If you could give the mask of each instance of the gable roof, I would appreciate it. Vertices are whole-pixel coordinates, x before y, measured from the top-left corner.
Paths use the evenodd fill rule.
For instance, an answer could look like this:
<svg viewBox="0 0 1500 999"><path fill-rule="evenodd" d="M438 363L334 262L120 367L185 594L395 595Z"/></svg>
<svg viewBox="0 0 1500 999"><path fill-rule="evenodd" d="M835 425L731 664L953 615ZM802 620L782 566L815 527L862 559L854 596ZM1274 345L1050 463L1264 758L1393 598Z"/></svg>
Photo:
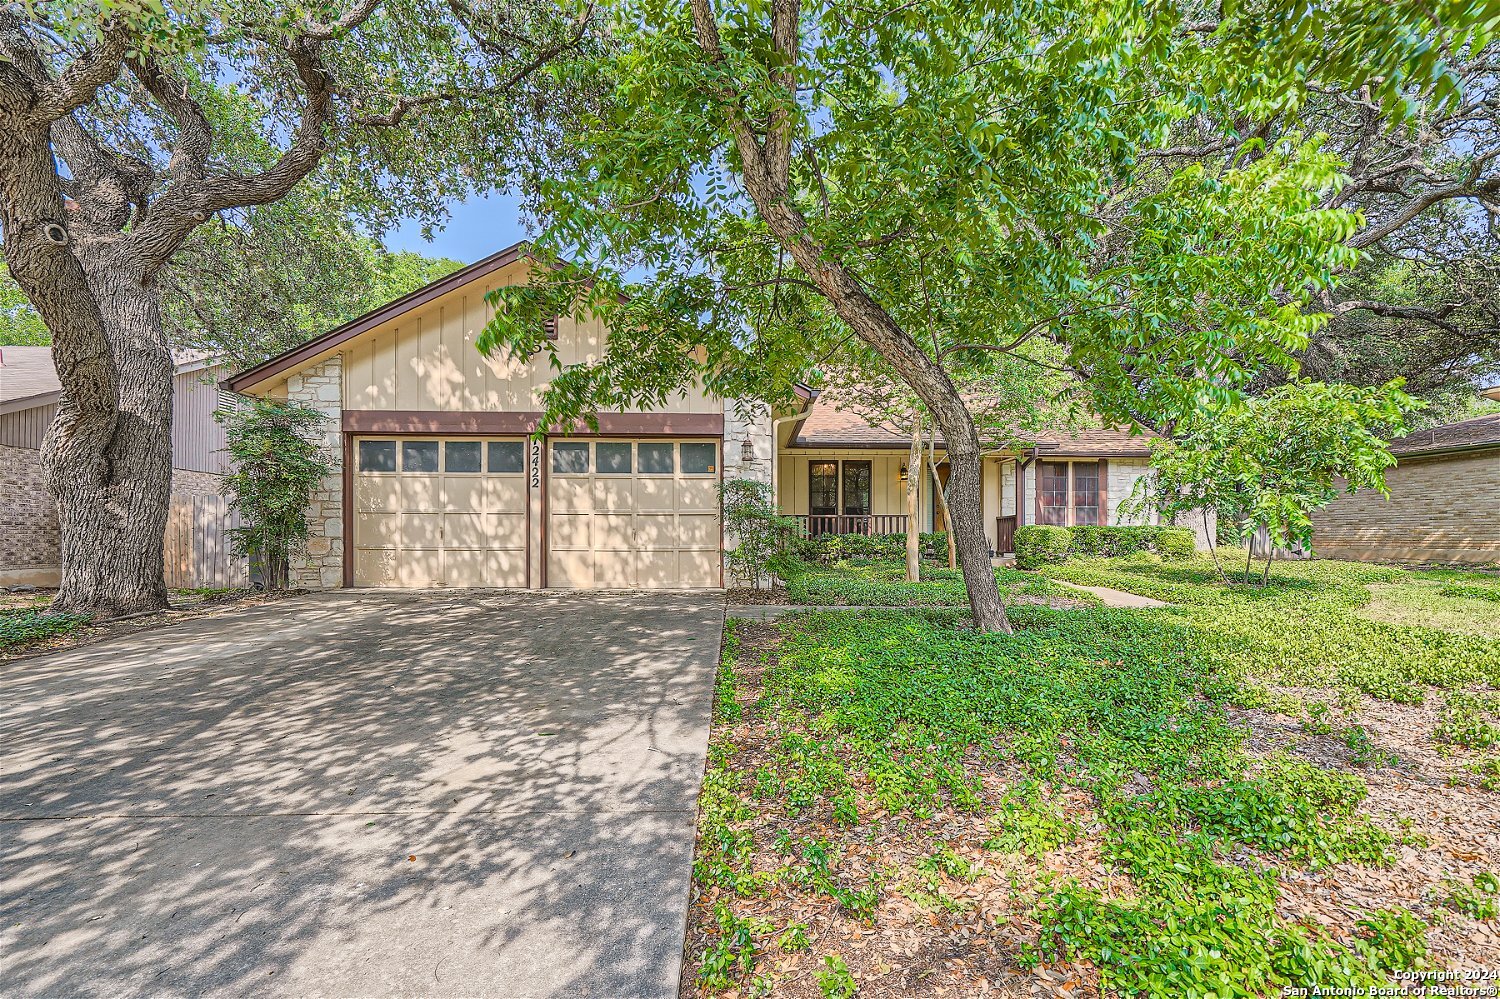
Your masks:
<svg viewBox="0 0 1500 999"><path fill-rule="evenodd" d="M528 255L529 243L522 241L457 270L323 334L225 379L222 383L224 388L238 392L267 380L281 373L295 368L361 334L423 306L447 293L512 264Z"/></svg>
<svg viewBox="0 0 1500 999"><path fill-rule="evenodd" d="M824 400L815 400L791 438L790 446L796 448L866 448L907 450L910 443L908 436L872 424L858 414L848 410L840 410ZM1049 454L1088 457L1149 457L1151 443L1155 435L1145 432L1132 435L1128 431L1103 428L1080 428L1076 430L1048 431L1029 436L1029 443L1045 456ZM937 442L940 447L943 441L939 434Z"/></svg>
<svg viewBox="0 0 1500 999"><path fill-rule="evenodd" d="M1453 423L1425 429L1391 441L1391 453L1398 457L1471 450L1475 449L1500 446L1500 413L1493 413Z"/></svg>

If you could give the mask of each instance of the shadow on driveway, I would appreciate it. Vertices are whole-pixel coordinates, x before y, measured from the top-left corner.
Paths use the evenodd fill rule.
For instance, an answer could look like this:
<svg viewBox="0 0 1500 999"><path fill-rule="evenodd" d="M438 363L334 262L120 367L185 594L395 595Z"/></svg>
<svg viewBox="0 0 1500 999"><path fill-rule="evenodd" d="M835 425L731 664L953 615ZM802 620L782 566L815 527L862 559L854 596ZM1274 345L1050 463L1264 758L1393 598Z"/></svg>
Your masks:
<svg viewBox="0 0 1500 999"><path fill-rule="evenodd" d="M314 596L149 632L4 667L0 716L0 827L7 839L0 876L0 994L632 996L675 995L690 874L695 804L702 773L723 610L721 596L671 594L379 593L358 591Z"/></svg>

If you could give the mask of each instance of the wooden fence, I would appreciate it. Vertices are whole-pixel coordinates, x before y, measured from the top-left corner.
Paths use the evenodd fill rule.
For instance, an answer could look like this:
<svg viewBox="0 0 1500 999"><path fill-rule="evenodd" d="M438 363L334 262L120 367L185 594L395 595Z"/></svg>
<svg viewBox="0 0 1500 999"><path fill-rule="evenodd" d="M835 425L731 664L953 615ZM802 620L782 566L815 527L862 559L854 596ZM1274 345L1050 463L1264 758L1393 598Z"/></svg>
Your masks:
<svg viewBox="0 0 1500 999"><path fill-rule="evenodd" d="M172 497L165 539L165 578L168 586L173 588L242 587L250 585L246 559L230 554L230 530L239 526L239 518L230 510L227 498L213 495Z"/></svg>

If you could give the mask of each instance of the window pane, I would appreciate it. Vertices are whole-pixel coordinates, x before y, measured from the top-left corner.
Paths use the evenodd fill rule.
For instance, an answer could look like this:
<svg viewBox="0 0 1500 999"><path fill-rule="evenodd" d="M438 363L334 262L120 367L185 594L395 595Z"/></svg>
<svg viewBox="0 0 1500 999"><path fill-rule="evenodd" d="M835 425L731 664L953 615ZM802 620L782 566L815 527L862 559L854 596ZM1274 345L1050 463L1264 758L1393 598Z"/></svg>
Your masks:
<svg viewBox="0 0 1500 999"><path fill-rule="evenodd" d="M439 445L437 441L404 441L402 445L402 472L435 473L439 467Z"/></svg>
<svg viewBox="0 0 1500 999"><path fill-rule="evenodd" d="M640 474L671 474L674 470L674 445L670 443L653 442L637 444L637 454Z"/></svg>
<svg viewBox="0 0 1500 999"><path fill-rule="evenodd" d="M590 445L585 442L559 442L553 444L552 455L552 472L560 474L587 474L590 467L589 451Z"/></svg>
<svg viewBox="0 0 1500 999"><path fill-rule="evenodd" d="M809 466L810 496L810 514L814 516L828 516L837 514L837 462L811 462Z"/></svg>
<svg viewBox="0 0 1500 999"><path fill-rule="evenodd" d="M363 472L395 472L397 467L396 456L396 445L394 441L359 441L359 470Z"/></svg>
<svg viewBox="0 0 1500 999"><path fill-rule="evenodd" d="M1039 469L1039 496L1041 507L1040 523L1049 525L1066 526L1068 522L1067 500L1068 496L1068 464L1059 462L1042 462Z"/></svg>
<svg viewBox="0 0 1500 999"><path fill-rule="evenodd" d="M705 474L714 473L717 469L717 445L712 443L683 443L681 447L681 469L684 474Z"/></svg>
<svg viewBox="0 0 1500 999"><path fill-rule="evenodd" d="M524 443L519 441L506 441L504 442L490 442L488 446L488 471L492 473L524 473Z"/></svg>
<svg viewBox="0 0 1500 999"><path fill-rule="evenodd" d="M597 471L602 474L630 474L632 470L632 447L631 443L611 442L600 442L595 445L595 454Z"/></svg>
<svg viewBox="0 0 1500 999"><path fill-rule="evenodd" d="M447 473L476 473L481 471L482 443L475 441L449 441L444 443L444 468Z"/></svg>
<svg viewBox="0 0 1500 999"><path fill-rule="evenodd" d="M1100 487L1098 471L1098 465L1094 463L1074 463L1072 467L1073 471L1073 525L1094 525L1100 523Z"/></svg>

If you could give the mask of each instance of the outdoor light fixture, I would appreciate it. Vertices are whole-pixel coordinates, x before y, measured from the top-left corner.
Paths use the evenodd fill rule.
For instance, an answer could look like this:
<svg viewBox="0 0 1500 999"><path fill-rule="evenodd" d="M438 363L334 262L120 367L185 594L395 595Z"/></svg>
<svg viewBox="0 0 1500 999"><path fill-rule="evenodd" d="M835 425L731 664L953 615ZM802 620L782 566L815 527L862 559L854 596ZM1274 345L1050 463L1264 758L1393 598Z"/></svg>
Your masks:
<svg viewBox="0 0 1500 999"><path fill-rule="evenodd" d="M748 433L741 444L742 463L747 465L754 464L756 460L754 444Z"/></svg>
<svg viewBox="0 0 1500 999"><path fill-rule="evenodd" d="M900 466L899 476L901 481L905 482L908 478L909 474L907 463L903 462Z"/></svg>

